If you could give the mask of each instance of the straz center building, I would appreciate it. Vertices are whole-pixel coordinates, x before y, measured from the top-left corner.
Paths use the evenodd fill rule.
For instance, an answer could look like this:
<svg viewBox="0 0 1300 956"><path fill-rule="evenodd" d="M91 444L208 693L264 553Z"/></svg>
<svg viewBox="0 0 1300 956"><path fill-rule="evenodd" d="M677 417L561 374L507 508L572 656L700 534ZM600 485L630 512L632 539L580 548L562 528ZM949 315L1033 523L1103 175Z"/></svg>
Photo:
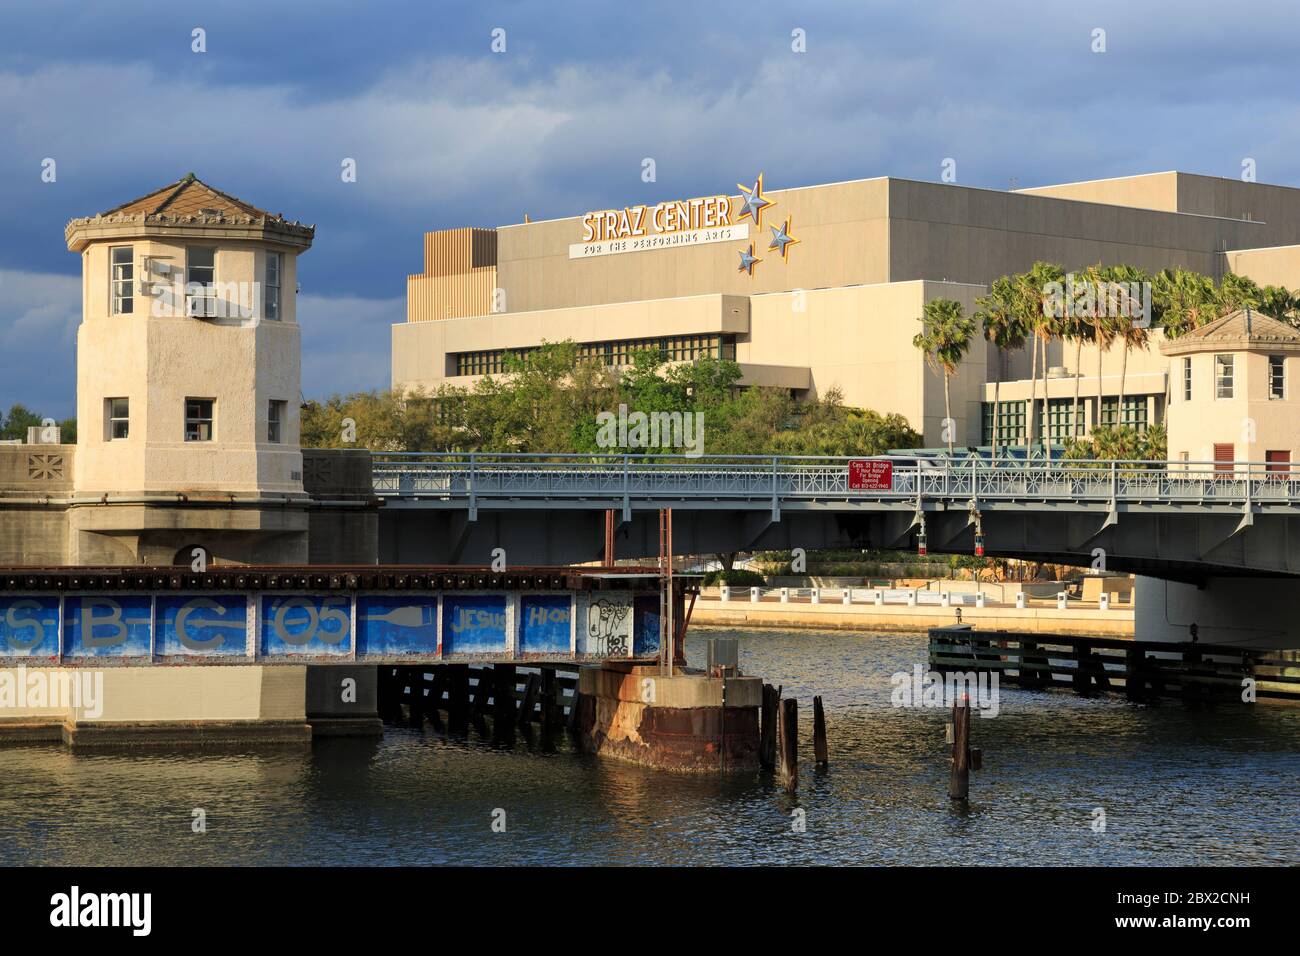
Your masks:
<svg viewBox="0 0 1300 956"><path fill-rule="evenodd" d="M504 354L569 339L611 366L626 364L637 349L656 347L673 362L713 355L738 361L745 385L775 386L807 399L838 387L847 405L903 414L931 447L941 445L943 382L912 344L925 301L954 298L970 312L992 281L1044 259L1075 270L1094 264L1129 264L1153 271L1181 265L1216 278L1233 271L1264 283L1300 287L1300 190L1176 172L1004 191L887 178L771 190L761 181L742 183L738 195L641 204L555 220L430 232L424 237L424 272L409 277L407 322L392 327L393 388L432 390L445 383L464 385L500 370ZM1121 349L1104 353L1099 381L1096 350L1085 346L1077 368L1072 344L1053 343L1048 364L1049 428L1054 439L1066 438L1077 379L1083 405L1078 431L1118 420L1140 428L1165 419L1168 403L1182 399L1181 367L1160 351L1159 331L1147 350L1129 353L1122 410L1119 406ZM1030 392L1028 351L999 356L978 334L951 386L958 445L990 443L995 381L1000 381L999 443L1024 443Z"/></svg>

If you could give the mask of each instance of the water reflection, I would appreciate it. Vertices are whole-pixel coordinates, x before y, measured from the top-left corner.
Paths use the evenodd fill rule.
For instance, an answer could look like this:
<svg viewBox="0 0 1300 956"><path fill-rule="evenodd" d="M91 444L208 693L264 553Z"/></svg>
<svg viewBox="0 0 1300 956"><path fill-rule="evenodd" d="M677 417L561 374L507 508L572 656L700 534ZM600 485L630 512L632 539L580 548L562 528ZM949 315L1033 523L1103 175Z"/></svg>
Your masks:
<svg viewBox="0 0 1300 956"><path fill-rule="evenodd" d="M687 645L691 660L701 660L707 634L739 635L742 667L800 698L804 745L799 794L792 799L762 775L694 776L668 774L575 754L563 739L553 750L520 734L513 749L495 747L474 728L461 738L410 728L389 728L383 741L326 740L308 748L243 752L135 751L75 754L58 746L0 749L0 863L94 864L517 864L1016 863L1039 864L1299 863L1300 707L1190 709L1172 702L1149 708L1109 699L1003 688L1000 716L972 721L973 744L984 749L984 770L973 775L969 808L948 801L944 712L890 707L891 675L926 659L923 635L697 630ZM811 762L811 696L823 695L828 721L830 769L819 774ZM1106 833L1094 833L1089 825L1098 806L1106 812ZM805 810L807 832L792 832L793 809ZM196 807L206 812L207 833L190 829ZM496 809L506 811L506 833L491 831Z"/></svg>

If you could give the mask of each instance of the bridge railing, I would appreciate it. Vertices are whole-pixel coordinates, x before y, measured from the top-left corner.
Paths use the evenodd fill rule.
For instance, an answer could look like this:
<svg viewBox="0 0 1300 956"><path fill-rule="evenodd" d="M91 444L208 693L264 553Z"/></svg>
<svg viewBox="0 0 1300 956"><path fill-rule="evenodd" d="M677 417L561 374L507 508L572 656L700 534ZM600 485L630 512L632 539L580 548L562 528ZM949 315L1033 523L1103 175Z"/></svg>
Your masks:
<svg viewBox="0 0 1300 956"><path fill-rule="evenodd" d="M623 454L435 453L379 453L373 461L374 489L379 496L455 498L482 497L631 497L831 499L905 500L910 499L1129 501L1191 503L1300 502L1300 468L1268 462L1053 460L990 460L977 457L872 456L871 460L891 463L889 485L870 489L851 489L849 462L859 458L806 456L647 456Z"/></svg>

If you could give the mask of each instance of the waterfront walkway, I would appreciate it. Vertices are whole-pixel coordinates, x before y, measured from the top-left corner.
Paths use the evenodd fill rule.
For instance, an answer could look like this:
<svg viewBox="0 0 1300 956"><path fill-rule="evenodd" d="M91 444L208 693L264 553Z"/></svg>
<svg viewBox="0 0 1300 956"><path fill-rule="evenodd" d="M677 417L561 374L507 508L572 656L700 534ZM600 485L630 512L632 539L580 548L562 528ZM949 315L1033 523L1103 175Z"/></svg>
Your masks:
<svg viewBox="0 0 1300 956"><path fill-rule="evenodd" d="M725 596L720 588L705 588L692 611L691 623L700 625L868 630L929 630L961 621L987 629L1001 629L1035 633L1133 637L1135 613L1133 604L1110 604L1104 610L1098 602L1069 600L1062 610L1056 600L1025 598L1022 607L1016 602L977 601L974 594L951 593L945 604L941 593L919 589L822 588L817 589L801 588L759 589L757 597L748 588L731 588Z"/></svg>

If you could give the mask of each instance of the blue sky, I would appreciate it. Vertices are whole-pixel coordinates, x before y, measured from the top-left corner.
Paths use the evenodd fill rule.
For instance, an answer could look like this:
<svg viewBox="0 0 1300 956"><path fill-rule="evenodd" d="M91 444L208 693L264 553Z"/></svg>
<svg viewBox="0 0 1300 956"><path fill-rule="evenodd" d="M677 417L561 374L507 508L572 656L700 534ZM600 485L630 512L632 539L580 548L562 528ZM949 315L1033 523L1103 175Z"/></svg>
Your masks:
<svg viewBox="0 0 1300 956"><path fill-rule="evenodd" d="M1246 156L1256 160L1259 181L1300 185L1295 38L1300 15L1292 0L1223 4L1188 1L944 3L611 2L452 3L447 0L268 0L201 5L0 0L0 408L19 400L46 415L74 414L74 337L80 309L79 263L62 242L66 220L106 209L192 172L226 192L317 226L316 244L300 263L305 395L388 386L389 325L404 318L405 275L420 270L421 234L428 229L513 222L724 191L763 170L770 189L882 175L938 181L944 158L956 159L959 184L1001 189L1173 169L1236 177ZM358 182L341 182L340 162L356 159ZM656 159L657 182L641 182L642 158ZM191 51L191 30L206 30L207 53ZM57 160L57 182L40 181L45 157ZM490 51L493 29L506 30L506 52ZM806 53L790 50L795 28L806 32ZM1106 53L1091 51L1097 28L1105 30Z"/></svg>

